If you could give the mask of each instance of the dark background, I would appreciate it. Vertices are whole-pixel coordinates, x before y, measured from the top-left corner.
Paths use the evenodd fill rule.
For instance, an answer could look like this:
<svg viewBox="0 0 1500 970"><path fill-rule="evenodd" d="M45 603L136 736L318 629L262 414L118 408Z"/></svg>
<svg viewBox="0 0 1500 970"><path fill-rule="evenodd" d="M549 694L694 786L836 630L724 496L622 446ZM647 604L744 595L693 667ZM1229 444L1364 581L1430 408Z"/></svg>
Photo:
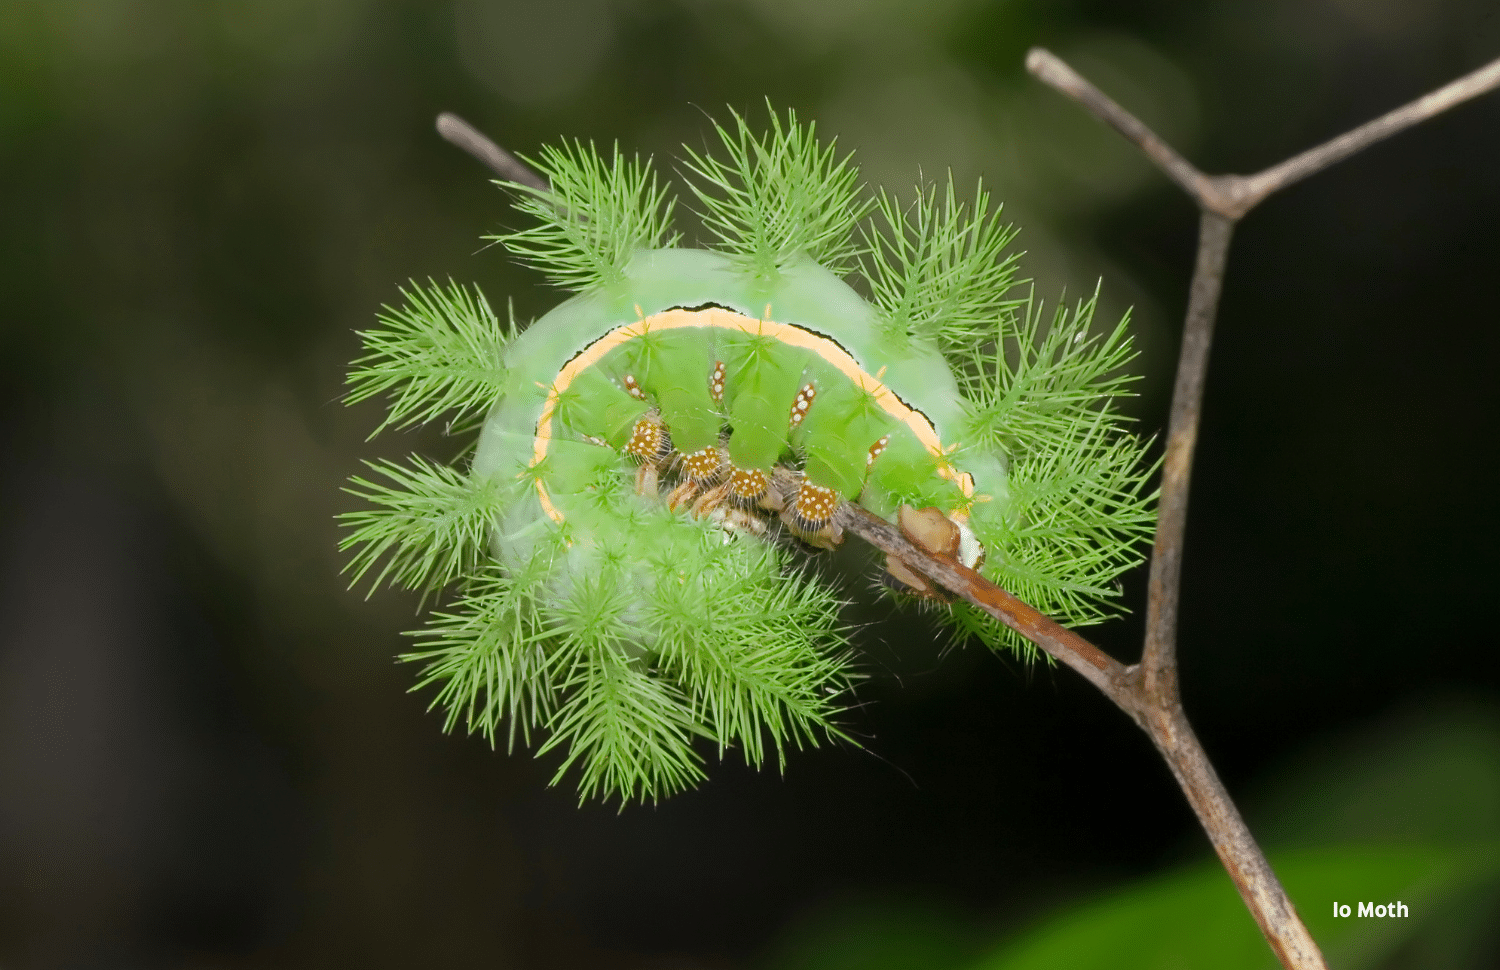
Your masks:
<svg viewBox="0 0 1500 970"><path fill-rule="evenodd" d="M1168 773L1130 722L1069 671L999 659L971 646L944 654L929 624L868 601L859 615L871 678L850 723L864 743L794 755L783 778L725 762L701 789L651 808L577 807L571 783L547 787L556 763L443 734L396 655L416 600L344 591L333 516L354 502L337 489L362 458L452 448L424 434L364 441L379 408L337 404L354 334L409 276L471 280L530 319L559 297L478 239L513 218L481 168L432 133L435 113L454 109L517 151L568 135L671 159L683 141L704 145L708 113L792 106L860 156L867 179L899 188L950 167L963 185L982 175L1016 219L1041 296L1088 293L1102 275L1106 319L1135 307L1142 431L1161 429L1196 232L1193 206L1118 139L1022 72L1024 50L1041 43L1068 59L1209 171L1256 171L1500 56L1500 12L1490 0L1289 0L1241 3L932 0L589 0L552 5L410 0L12 0L0 6L0 836L0 962L12 967L257 966L740 967L762 961L831 912L896 906L997 937L1072 895L1199 855L1205 843ZM1488 96L1362 154L1264 204L1237 232L1210 376L1186 553L1181 673L1189 712L1232 792L1336 735L1448 705L1500 711L1495 644L1500 241L1500 97ZM1117 658L1138 655L1139 621L1128 618L1091 632ZM1138 616L1142 576L1127 584Z"/></svg>

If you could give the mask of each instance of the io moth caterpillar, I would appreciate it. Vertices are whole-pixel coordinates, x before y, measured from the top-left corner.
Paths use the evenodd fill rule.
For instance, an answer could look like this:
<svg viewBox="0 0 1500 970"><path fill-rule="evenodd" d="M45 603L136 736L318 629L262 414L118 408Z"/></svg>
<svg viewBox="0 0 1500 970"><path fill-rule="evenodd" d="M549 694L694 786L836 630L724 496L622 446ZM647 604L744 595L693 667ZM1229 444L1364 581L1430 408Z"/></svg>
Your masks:
<svg viewBox="0 0 1500 970"><path fill-rule="evenodd" d="M390 424L413 424L456 412L483 417L469 466L372 464L391 484L355 478L352 490L374 507L345 515L356 582L370 570L412 588L454 590L421 631L424 684L436 684L449 720L494 737L503 720L510 740L545 731L541 751L567 750L557 777L578 764L581 793L657 799L702 777L695 739L740 748L751 763L831 733L851 668L837 594L774 537L785 531L811 545L838 545L834 510L851 501L892 519L901 506L935 510L960 527L960 554L996 581L1066 622L1096 621L1152 522L1140 441L1127 433L1112 402L1125 388L1117 369L1131 356L1125 325L1091 336L1092 301L1047 317L1028 297L1015 296L1015 258L1004 253L1012 235L980 190L969 205L928 186L909 203L864 195L851 165L794 120L771 116L771 132L757 137L741 117L720 133L727 161L689 151L685 166L714 248L685 248L669 233L672 202L645 164L575 145L545 150L536 164L551 180L547 192L511 185L535 227L492 237L576 294L524 329L502 326L482 296L455 285L412 287L402 308L385 310L351 376L350 402L390 392ZM998 647L1026 648L1005 629L960 604L943 609L958 631Z"/></svg>
<svg viewBox="0 0 1500 970"><path fill-rule="evenodd" d="M739 274L726 256L704 250L662 249L639 252L612 293L584 293L534 324L507 349L508 390L484 426L472 470L479 477L514 468L524 455L535 498L521 503L515 535L535 535L523 523L542 514L558 527L574 521L585 538L617 527L598 520L616 515L573 487L594 474L606 454L621 475L636 465L682 479L675 505L691 503L700 514L724 506L752 512L778 511L793 531L817 540L840 501L859 501L886 515L902 503L938 506L960 521L1005 488L998 462L974 458L983 492L970 472L953 466L939 427L956 431L964 398L940 353L910 344L892 348L869 305L841 280L809 259L785 266L773 281ZM799 467L802 481L784 504L770 484L777 465ZM505 553L522 558L532 552L522 539Z"/></svg>

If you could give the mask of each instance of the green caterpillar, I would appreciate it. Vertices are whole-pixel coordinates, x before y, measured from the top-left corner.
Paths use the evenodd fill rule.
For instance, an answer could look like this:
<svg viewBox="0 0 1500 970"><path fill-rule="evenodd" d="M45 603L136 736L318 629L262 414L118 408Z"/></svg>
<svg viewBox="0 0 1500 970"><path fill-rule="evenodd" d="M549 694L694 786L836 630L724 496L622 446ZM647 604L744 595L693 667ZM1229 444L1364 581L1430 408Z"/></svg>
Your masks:
<svg viewBox="0 0 1500 970"><path fill-rule="evenodd" d="M581 794L658 799L703 777L694 739L740 748L751 763L831 733L852 672L836 594L768 537L779 525L813 546L840 543L833 513L846 500L893 519L900 506L937 509L958 527L961 558L1041 609L1074 624L1097 621L1152 522L1141 442L1125 432L1112 401L1125 391L1118 369L1131 355L1124 321L1109 334L1089 335L1093 301L1045 321L1029 296L1017 299L1011 236L981 189L971 205L927 187L905 206L884 193L864 199L852 166L791 117L772 116L771 132L756 137L740 117L719 132L728 161L689 152L685 166L715 249L681 248L669 229L673 203L645 164L575 145L545 150L535 164L551 181L547 192L510 184L535 227L492 237L577 294L522 331L501 325L482 296L453 285L414 287L401 310L387 309L351 374L350 402L391 392L390 424L414 424L455 412L482 418L482 430L467 472L425 462L373 465L392 485L355 478L352 490L374 508L344 515L356 582L380 562L378 577L418 589L456 588L456 598L416 633L427 648L414 652L449 719L492 737L505 719L510 743L544 729L541 751L568 750L554 781L578 763ZM944 609L959 633L1012 649L1030 646L983 614L956 603ZM925 590L920 578L896 565L892 586ZM857 270L867 297L845 281Z"/></svg>
<svg viewBox="0 0 1500 970"><path fill-rule="evenodd" d="M622 286L577 297L531 326L507 351L510 386L484 427L473 467L475 475L529 474L535 481L536 500L515 511L521 520L543 511L557 526L576 521L584 535L611 534L618 511L571 487L594 478L602 460L612 467L635 459L645 471L676 464L685 480L677 505L704 489L694 505L701 513L726 500L740 507L782 509L771 483L776 464L800 459L803 477L787 508L789 524L800 533L817 536L842 500L858 500L888 515L900 502L934 505L966 518L976 500L986 502L1004 494L1005 478L995 457L971 459L988 491L977 495L973 477L949 463L937 426L955 427L962 414L958 385L940 354L890 346L872 309L845 282L807 259L784 267L773 281L747 277L721 254L700 250L664 249L641 252L626 268ZM517 456L527 456L526 472L514 472ZM512 560L531 553L519 546L507 553Z"/></svg>

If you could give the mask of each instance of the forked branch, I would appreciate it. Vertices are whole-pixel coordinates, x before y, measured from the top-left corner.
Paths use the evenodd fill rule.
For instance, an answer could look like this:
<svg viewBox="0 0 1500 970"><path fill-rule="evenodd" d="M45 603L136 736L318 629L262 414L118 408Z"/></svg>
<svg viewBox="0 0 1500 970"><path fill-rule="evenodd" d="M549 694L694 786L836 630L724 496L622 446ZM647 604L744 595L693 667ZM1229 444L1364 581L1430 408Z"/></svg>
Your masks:
<svg viewBox="0 0 1500 970"><path fill-rule="evenodd" d="M1369 146L1473 98L1500 87L1500 58L1446 85L1361 126L1251 176L1230 175L1208 176L1186 161L1148 127L1054 55L1041 47L1028 51L1026 66L1035 77L1076 101L1098 119L1119 131L1197 202L1200 208L1236 221L1270 195L1355 154Z"/></svg>
<svg viewBox="0 0 1500 970"><path fill-rule="evenodd" d="M1176 641L1182 556L1191 471L1210 347L1233 228L1248 211L1271 194L1329 166L1378 141L1500 85L1500 59L1382 117L1253 176L1208 176L1192 166L1150 129L1050 52L1036 47L1028 53L1026 65L1033 75L1076 101L1127 138L1195 200L1200 209L1200 235L1170 413L1148 594L1145 640L1141 662L1131 668L1133 692L1128 706L1110 695L1141 724L1169 764L1246 903L1284 967L1294 970L1326 967L1322 956L1228 795L1192 731L1179 700Z"/></svg>
<svg viewBox="0 0 1500 970"><path fill-rule="evenodd" d="M1180 701L1175 650L1182 553L1192 463L1212 334L1233 230L1239 219L1266 197L1378 141L1500 85L1500 60L1363 126L1253 176L1204 175L1150 129L1051 53L1037 47L1029 52L1026 65L1035 76L1075 100L1134 143L1201 207L1200 235L1169 422L1149 585L1146 634L1141 663L1127 666L950 557L933 553L911 542L899 528L853 504L844 503L835 514L836 523L1009 626L1101 690L1146 732L1171 768L1232 880L1283 966L1291 970L1326 970L1326 963L1213 768L1187 720ZM445 113L437 121L438 132L505 179L545 190L546 181L456 115Z"/></svg>

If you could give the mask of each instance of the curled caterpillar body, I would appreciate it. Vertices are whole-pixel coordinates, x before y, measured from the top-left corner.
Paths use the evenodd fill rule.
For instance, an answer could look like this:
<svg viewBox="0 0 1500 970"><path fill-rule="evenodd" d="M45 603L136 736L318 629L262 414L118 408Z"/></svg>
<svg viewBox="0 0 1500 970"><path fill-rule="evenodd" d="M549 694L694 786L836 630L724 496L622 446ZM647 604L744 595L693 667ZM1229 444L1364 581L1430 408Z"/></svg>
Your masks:
<svg viewBox="0 0 1500 970"><path fill-rule="evenodd" d="M787 268L775 285L738 275L728 258L699 250L660 250L638 254L614 292L582 294L535 323L508 350L508 391L482 433L472 473L535 476L535 510L559 525L582 513L576 506L590 504L576 486L597 472L598 451L570 446L602 439L624 454L660 460L659 440L669 438L686 476L703 485L728 476L734 496L750 502L764 494L775 465L800 465L806 482L793 501L800 525L814 531L829 519L838 501L858 501L887 516L901 503L939 507L961 521L1004 489L1001 465L992 459L973 462L980 478L948 460L964 401L951 371L937 349L905 340L898 347L882 335L874 310L841 280L809 260ZM513 547L516 557L530 554L524 541Z"/></svg>
<svg viewBox="0 0 1500 970"><path fill-rule="evenodd" d="M1092 301L1044 317L1039 304L1010 296L1016 267L1003 250L1011 237L980 190L970 204L924 187L910 207L886 197L862 204L852 169L791 118L758 137L737 117L735 131L720 130L730 164L688 153L716 250L679 248L669 230L670 203L645 166L576 145L542 152L550 192L513 186L538 226L496 238L576 294L524 329L502 327L483 297L457 286L412 287L402 308L385 310L351 376L350 402L390 392L390 424L406 425L456 411L483 421L469 466L372 464L393 486L356 478L351 490L374 508L344 515L356 581L366 574L451 596L432 615L413 654L453 725L530 742L563 753L557 777L577 767L582 794L657 799L702 778L700 742L740 750L751 764L830 735L852 676L838 594L766 533L783 527L813 547L840 543L836 511L851 502L901 524L918 543L965 563L1066 623L1097 621L1153 523L1140 442L1125 432L1112 406L1130 350L1124 326L1091 336ZM942 608L956 635L1027 652L1029 644L959 602ZM928 580L893 562L888 573L899 592L945 602ZM869 290L863 296L844 280L856 267Z"/></svg>

